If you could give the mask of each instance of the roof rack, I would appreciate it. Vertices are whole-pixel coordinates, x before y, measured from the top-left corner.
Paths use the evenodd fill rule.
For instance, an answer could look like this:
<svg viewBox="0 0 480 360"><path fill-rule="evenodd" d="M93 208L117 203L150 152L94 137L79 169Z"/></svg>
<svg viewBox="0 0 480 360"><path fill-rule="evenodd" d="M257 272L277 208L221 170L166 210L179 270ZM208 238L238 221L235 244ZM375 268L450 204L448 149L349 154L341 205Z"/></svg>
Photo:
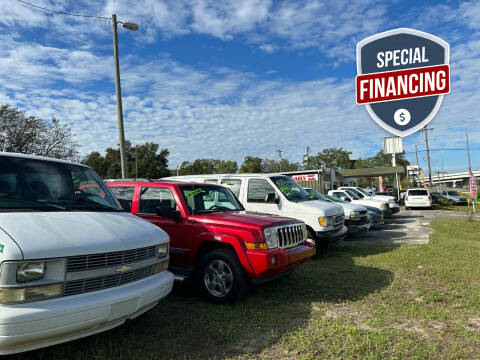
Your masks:
<svg viewBox="0 0 480 360"><path fill-rule="evenodd" d="M139 178L128 178L126 179L104 179L105 182L153 182L157 180L157 179Z"/></svg>

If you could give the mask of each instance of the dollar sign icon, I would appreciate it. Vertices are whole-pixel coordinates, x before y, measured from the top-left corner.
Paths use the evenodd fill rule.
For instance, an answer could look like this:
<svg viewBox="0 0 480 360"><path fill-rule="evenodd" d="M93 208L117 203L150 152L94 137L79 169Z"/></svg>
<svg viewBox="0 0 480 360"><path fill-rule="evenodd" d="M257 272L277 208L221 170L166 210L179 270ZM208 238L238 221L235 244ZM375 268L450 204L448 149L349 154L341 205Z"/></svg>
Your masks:
<svg viewBox="0 0 480 360"><path fill-rule="evenodd" d="M396 123L397 124L402 126L406 125L410 122L411 116L410 112L408 110L404 109L398 109L394 114L394 119Z"/></svg>

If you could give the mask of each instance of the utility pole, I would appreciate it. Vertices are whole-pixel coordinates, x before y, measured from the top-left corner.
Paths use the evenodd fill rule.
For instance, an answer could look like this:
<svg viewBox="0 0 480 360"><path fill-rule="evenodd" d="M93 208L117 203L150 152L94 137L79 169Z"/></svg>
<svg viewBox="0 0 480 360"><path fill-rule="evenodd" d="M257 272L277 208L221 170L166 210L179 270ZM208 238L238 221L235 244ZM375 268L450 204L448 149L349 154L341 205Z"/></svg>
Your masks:
<svg viewBox="0 0 480 360"><path fill-rule="evenodd" d="M426 149L427 157L428 168L429 176L429 183L430 187L432 186L432 182L431 165L429 151L428 135L427 132L433 130L433 128L427 128L425 125L424 129L420 130L418 130L424 132L425 138Z"/></svg>
<svg viewBox="0 0 480 360"><path fill-rule="evenodd" d="M282 152L284 151L277 149L276 152L278 152L280 160L280 173L282 170Z"/></svg>
<svg viewBox="0 0 480 360"><path fill-rule="evenodd" d="M416 165L420 164L419 163L418 156L418 147L419 146L415 145L416 160Z"/></svg>
<svg viewBox="0 0 480 360"><path fill-rule="evenodd" d="M138 166L137 151L137 147L135 147L135 163L136 177L134 178L138 179Z"/></svg>
<svg viewBox="0 0 480 360"><path fill-rule="evenodd" d="M471 166L470 151L469 147L469 143L468 132L467 130L470 125L471 124L466 124L465 127L466 140L467 146L468 160L468 164L469 170L470 172Z"/></svg>
<svg viewBox="0 0 480 360"><path fill-rule="evenodd" d="M307 169L309 169L309 157L310 149L307 145L307 154L306 152L307 160Z"/></svg>

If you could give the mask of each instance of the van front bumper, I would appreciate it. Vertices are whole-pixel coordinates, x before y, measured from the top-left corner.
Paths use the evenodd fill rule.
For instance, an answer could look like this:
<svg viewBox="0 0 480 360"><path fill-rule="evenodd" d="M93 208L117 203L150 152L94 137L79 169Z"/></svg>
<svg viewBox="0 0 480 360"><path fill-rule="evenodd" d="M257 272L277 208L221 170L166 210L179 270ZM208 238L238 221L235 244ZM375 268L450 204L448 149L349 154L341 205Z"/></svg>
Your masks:
<svg viewBox="0 0 480 360"><path fill-rule="evenodd" d="M345 225L347 226L349 234L353 234L359 232L364 232L369 230L370 228L370 221L369 221L367 216L365 216L365 218L361 220L351 221L353 220L345 220Z"/></svg>
<svg viewBox="0 0 480 360"><path fill-rule="evenodd" d="M132 319L153 307L172 290L174 277L172 273L166 271L135 282L113 288L71 296L67 296L49 300L16 305L0 306L0 355L4 355L27 351L69 341L102 332L123 324L128 319Z"/></svg>
<svg viewBox="0 0 480 360"><path fill-rule="evenodd" d="M252 282L257 283L263 282L274 279L282 275L287 274L297 266L315 255L315 246L311 243L306 241L294 247L287 249L257 250L247 250L248 259L255 273Z"/></svg>
<svg viewBox="0 0 480 360"><path fill-rule="evenodd" d="M332 243L343 239L346 235L348 231L348 229L344 224L342 227L336 230L330 231L318 231L315 233L318 239L322 242Z"/></svg>

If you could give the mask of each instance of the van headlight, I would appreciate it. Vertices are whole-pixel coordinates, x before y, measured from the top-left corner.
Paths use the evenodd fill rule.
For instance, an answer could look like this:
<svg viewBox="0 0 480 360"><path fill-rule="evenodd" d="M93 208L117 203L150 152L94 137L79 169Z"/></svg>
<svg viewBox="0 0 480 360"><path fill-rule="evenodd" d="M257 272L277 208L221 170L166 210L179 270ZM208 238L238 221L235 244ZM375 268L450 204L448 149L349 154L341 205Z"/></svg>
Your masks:
<svg viewBox="0 0 480 360"><path fill-rule="evenodd" d="M390 204L396 204L396 201L393 199L389 199L388 202Z"/></svg>
<svg viewBox="0 0 480 360"><path fill-rule="evenodd" d="M64 283L58 283L54 284L44 285L39 286L17 287L0 288L0 305L14 304L38 301L45 300L62 296L64 288Z"/></svg>
<svg viewBox="0 0 480 360"><path fill-rule="evenodd" d="M168 256L169 243L163 243L158 246L157 254L158 258L163 258L167 256Z"/></svg>
<svg viewBox="0 0 480 360"><path fill-rule="evenodd" d="M276 228L274 227L269 227L264 229L264 234L266 243L269 249L272 249L280 247L279 246Z"/></svg>
<svg viewBox="0 0 480 360"><path fill-rule="evenodd" d="M319 217L318 220L319 225L323 227L324 227L328 226L329 220L328 222L328 217Z"/></svg>
<svg viewBox="0 0 480 360"><path fill-rule="evenodd" d="M28 262L24 263L20 263L18 267L16 276L17 282L22 283L42 279L44 276L46 267L45 262Z"/></svg>
<svg viewBox="0 0 480 360"><path fill-rule="evenodd" d="M383 204L381 204L380 207L380 209L385 209L385 205Z"/></svg>

